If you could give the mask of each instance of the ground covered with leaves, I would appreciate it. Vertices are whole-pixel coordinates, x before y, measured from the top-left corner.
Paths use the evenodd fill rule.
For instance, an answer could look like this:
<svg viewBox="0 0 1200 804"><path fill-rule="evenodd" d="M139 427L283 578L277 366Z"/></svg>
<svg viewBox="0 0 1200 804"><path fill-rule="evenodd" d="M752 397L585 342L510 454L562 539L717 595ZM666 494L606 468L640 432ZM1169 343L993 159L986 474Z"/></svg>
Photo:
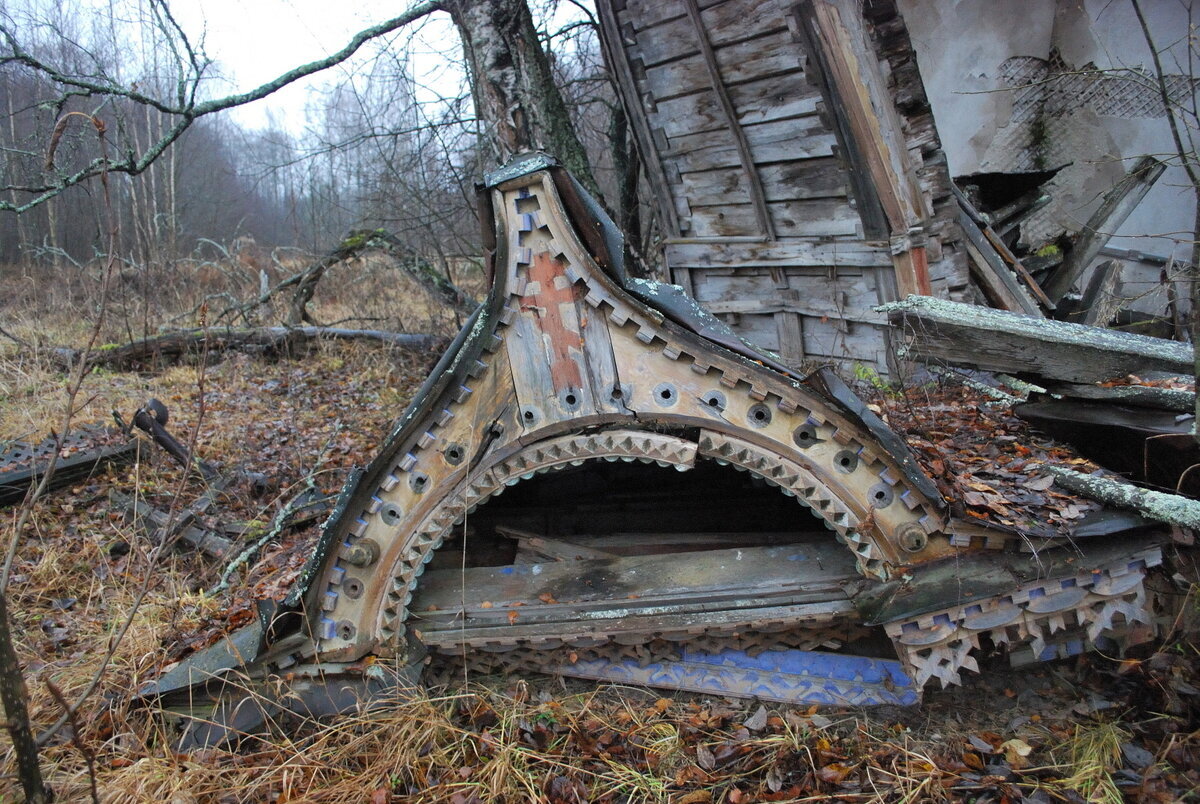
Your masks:
<svg viewBox="0 0 1200 804"><path fill-rule="evenodd" d="M862 710L812 709L547 679L470 679L469 686L430 690L377 711L324 724L279 724L267 738L232 749L174 754L153 716L129 702L129 693L163 666L222 635L249 617L255 600L282 597L306 558L319 524L292 528L264 547L226 589L212 594L225 564L183 549L167 549L112 509L110 491L136 497L164 511L180 511L204 494L205 485L161 454L149 450L138 464L110 470L41 500L19 540L8 595L37 730L60 719L63 700L76 701L94 683L77 719L47 739L42 762L61 801L89 801L92 769L99 798L106 802L546 802L969 801L1176 801L1200 791L1199 664L1186 617L1163 644L1126 658L1095 656L1013 672L997 664L959 689L930 690L918 708ZM207 365L178 366L155 374L94 373L78 396L77 424L106 422L114 409L127 417L151 395L171 408L170 430L223 473L256 478L230 484L205 516L212 527L237 523L242 534L260 533L310 477L322 492L336 492L352 464L366 462L437 356L364 345L330 344L272 360L230 353ZM1016 419L956 388L930 387L881 401L888 419L914 443L926 467L971 511L1021 527L1033 519L1056 528L1088 504L1051 489L1037 470L1038 462L1078 460L1026 431ZM0 440L41 437L57 422L64 378L48 361L10 351L0 362ZM0 784L0 801L17 798L9 750ZM11 538L15 509L0 509Z"/></svg>

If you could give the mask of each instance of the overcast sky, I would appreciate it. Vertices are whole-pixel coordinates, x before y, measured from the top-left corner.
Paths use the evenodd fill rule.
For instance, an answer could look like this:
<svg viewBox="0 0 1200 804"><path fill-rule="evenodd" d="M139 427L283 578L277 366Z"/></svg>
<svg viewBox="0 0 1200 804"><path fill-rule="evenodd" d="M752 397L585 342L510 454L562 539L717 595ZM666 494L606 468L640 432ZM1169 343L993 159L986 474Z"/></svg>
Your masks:
<svg viewBox="0 0 1200 804"><path fill-rule="evenodd" d="M184 30L194 39L203 35L205 51L231 83L219 90L221 94L253 88L296 66L323 57L342 48L356 32L397 15L412 4L410 0L386 3L379 0L190 0L177 2L170 5ZM458 37L447 14L436 13L391 36L408 45L413 55L412 65L418 85L429 87L418 100L432 100L436 92L445 95L455 91L462 77L456 66L448 61L444 53L458 59ZM261 127L267 125L271 114L294 131L303 126L304 103L311 89L345 75L351 67L342 66L294 84L270 98L234 111L235 118L246 126Z"/></svg>

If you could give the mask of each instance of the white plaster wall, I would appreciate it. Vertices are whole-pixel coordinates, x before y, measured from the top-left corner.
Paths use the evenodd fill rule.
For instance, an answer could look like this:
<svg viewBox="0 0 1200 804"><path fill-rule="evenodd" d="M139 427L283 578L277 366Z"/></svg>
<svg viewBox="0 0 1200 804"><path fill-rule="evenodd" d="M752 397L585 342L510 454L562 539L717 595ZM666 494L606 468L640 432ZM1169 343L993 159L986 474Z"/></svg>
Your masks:
<svg viewBox="0 0 1200 804"><path fill-rule="evenodd" d="M1011 125L1013 92L1004 85L999 74L1001 64L1010 57L1025 56L1047 59L1055 45L1070 68L1093 63L1099 69L1152 66L1149 51L1129 0L897 0L908 27L952 175L959 176L985 171L1009 171L1029 157L1029 129ZM1044 149L1048 168L1070 161L1050 189L1055 199L1034 228L1033 236L1050 237L1055 229L1077 230L1099 204L1099 198L1140 155L1165 155L1175 152L1165 117L1123 117L1101 114L1088 106L1048 121ZM1191 246L1195 199L1182 168L1172 167L1165 174L1111 242L1112 246L1186 258ZM1167 55L1166 71L1179 71L1186 55L1187 13L1185 0L1141 0L1159 47L1177 43Z"/></svg>

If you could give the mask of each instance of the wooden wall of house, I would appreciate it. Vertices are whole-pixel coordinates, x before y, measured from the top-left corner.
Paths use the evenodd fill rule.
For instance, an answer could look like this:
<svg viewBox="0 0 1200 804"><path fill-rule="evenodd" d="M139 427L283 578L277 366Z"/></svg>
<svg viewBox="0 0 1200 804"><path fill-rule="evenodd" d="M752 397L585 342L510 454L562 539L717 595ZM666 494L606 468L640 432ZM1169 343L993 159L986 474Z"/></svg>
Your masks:
<svg viewBox="0 0 1200 804"><path fill-rule="evenodd" d="M897 246L847 134L835 108L840 103L821 76L821 59L814 59L803 22L814 0L598 0L605 50L630 115L667 233L665 258L673 279L747 338L797 364L811 362L864 363L886 372L889 352L886 322L870 308L897 295L893 256ZM872 56L864 66L892 100L900 149L927 210L922 231L913 233L929 259L929 277L934 295L962 299L967 283L966 259L953 236L949 179L907 35L891 1L870 3L864 11L856 1L836 2L843 14L852 13Z"/></svg>

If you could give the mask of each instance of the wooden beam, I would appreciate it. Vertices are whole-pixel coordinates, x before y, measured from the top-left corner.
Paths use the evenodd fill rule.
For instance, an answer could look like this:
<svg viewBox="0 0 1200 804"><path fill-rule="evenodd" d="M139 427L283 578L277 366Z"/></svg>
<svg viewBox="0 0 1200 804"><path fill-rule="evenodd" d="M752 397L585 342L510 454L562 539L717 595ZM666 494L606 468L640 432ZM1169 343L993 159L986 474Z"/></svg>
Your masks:
<svg viewBox="0 0 1200 804"><path fill-rule="evenodd" d="M1018 283L1015 276L1002 261L989 242L965 210L960 210L958 221L965 237L965 243L973 268L972 273L981 286L991 303L1000 309L1043 317L1041 309Z"/></svg>
<svg viewBox="0 0 1200 804"><path fill-rule="evenodd" d="M684 5L692 23L713 90L718 99L729 130L734 137L742 167L746 177L751 198L761 230L768 240L775 240L776 236L773 223L767 209L761 178L758 173L746 136L739 122L738 116L725 86L717 60L696 0L684 0Z"/></svg>
<svg viewBox="0 0 1200 804"><path fill-rule="evenodd" d="M850 137L862 159L887 221L892 240L892 251L898 292L902 296L912 293L930 294L931 286L923 239L923 229L931 214L909 160L907 146L894 105L878 66L878 59L867 38L858 4L849 0L810 0L798 6L804 22L810 27L815 47L819 49L831 88L845 113Z"/></svg>
<svg viewBox="0 0 1200 804"><path fill-rule="evenodd" d="M1119 297L1119 289L1123 264L1117 260L1107 260L1096 267L1084 291L1080 307L1083 313L1080 322L1086 325L1104 327L1115 317L1124 300Z"/></svg>
<svg viewBox="0 0 1200 804"><path fill-rule="evenodd" d="M1020 278L1034 299L1048 310L1053 310L1057 307L1045 294L1040 286L1016 256L1011 251L990 225L958 187L951 183L951 190L961 210L975 226L980 237L973 237L968 233L977 249L984 250L984 244L992 250L1006 269L1002 269L1002 273L1013 272ZM989 259L989 264L995 263Z"/></svg>
<svg viewBox="0 0 1200 804"><path fill-rule="evenodd" d="M876 308L885 313L906 341L908 356L923 360L990 371L1047 378L1074 383L1093 383L1133 374L1157 371L1189 376L1193 370L1192 346L1157 338L1022 315L933 298L914 296Z"/></svg>
<svg viewBox="0 0 1200 804"><path fill-rule="evenodd" d="M627 119L631 121L638 147L642 155L643 170L654 195L668 235L678 236L681 231L673 197L662 165L661 154L656 146L645 111L642 94L637 87L622 39L612 0L597 0L596 6L600 22L600 37L602 48L610 73L617 80L619 100L625 107Z"/></svg>
<svg viewBox="0 0 1200 804"><path fill-rule="evenodd" d="M1147 155L1141 159L1126 176L1105 194L1102 204L1090 218L1084 226L1063 262L1045 284L1044 288L1048 297L1056 303L1062 299L1083 272L1138 205L1165 170L1166 164Z"/></svg>

